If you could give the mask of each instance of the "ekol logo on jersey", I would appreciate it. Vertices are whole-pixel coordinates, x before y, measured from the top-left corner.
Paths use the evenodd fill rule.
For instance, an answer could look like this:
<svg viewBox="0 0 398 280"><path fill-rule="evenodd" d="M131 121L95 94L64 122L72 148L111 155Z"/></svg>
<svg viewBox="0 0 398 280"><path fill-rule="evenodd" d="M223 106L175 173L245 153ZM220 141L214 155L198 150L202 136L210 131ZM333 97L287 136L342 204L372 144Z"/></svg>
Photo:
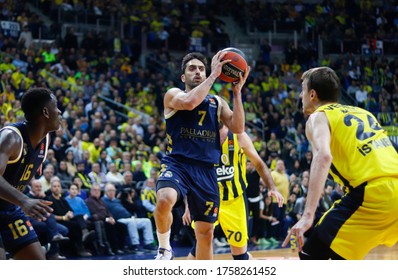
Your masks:
<svg viewBox="0 0 398 280"><path fill-rule="evenodd" d="M216 170L217 174L217 176L224 176L233 175L234 173L234 167L232 166L226 167L228 166L223 165L222 166L217 168Z"/></svg>

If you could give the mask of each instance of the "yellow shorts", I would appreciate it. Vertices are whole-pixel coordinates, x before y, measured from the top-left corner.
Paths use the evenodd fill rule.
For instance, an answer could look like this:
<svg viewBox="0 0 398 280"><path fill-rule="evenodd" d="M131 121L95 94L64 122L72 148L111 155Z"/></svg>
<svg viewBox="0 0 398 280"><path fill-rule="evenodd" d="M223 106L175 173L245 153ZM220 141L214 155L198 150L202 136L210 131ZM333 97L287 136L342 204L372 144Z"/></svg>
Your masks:
<svg viewBox="0 0 398 280"><path fill-rule="evenodd" d="M363 259L371 250L379 245L393 246L398 240L398 178L384 178L372 181L365 186L362 190L354 191L335 204L321 219L317 226L322 229L324 241L330 244L330 248L339 255L346 259Z"/></svg>
<svg viewBox="0 0 398 280"><path fill-rule="evenodd" d="M220 201L220 206L218 220L222 229L226 236L228 243L233 246L238 247L243 247L247 244L248 238L248 226L247 219L248 221L247 210L245 200L243 195L242 195L230 201Z"/></svg>

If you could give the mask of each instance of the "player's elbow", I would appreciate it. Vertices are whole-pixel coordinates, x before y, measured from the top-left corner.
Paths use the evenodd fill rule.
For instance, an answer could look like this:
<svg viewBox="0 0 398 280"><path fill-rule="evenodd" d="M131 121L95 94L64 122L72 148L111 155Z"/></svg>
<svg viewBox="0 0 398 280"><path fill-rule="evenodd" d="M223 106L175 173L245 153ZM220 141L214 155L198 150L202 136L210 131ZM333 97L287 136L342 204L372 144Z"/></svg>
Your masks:
<svg viewBox="0 0 398 280"><path fill-rule="evenodd" d="M232 133L236 134L240 134L244 132L245 131L245 127L244 123L243 125L238 124L234 123L236 124L232 124L229 129L230 129Z"/></svg>
<svg viewBox="0 0 398 280"><path fill-rule="evenodd" d="M200 104L200 102L197 98L193 97L194 98L188 98L184 100L181 102L181 106L182 106L184 110L192 111L194 109Z"/></svg>
<svg viewBox="0 0 398 280"><path fill-rule="evenodd" d="M232 130L231 128L231 132L235 134L240 134L244 132L244 129L234 129Z"/></svg>
<svg viewBox="0 0 398 280"><path fill-rule="evenodd" d="M184 107L185 110L192 111L196 106L197 105L193 103L195 102L185 102L183 107Z"/></svg>
<svg viewBox="0 0 398 280"><path fill-rule="evenodd" d="M319 154L319 163L321 163L321 164L329 167L332 162L333 157L332 156L330 153L323 153Z"/></svg>

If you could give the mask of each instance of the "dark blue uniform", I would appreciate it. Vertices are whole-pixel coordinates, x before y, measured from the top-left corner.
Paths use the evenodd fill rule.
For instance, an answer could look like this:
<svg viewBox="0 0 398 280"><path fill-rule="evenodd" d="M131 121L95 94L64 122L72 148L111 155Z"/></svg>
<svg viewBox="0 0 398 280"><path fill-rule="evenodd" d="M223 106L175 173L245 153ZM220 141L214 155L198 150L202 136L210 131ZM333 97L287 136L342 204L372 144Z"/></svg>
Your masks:
<svg viewBox="0 0 398 280"><path fill-rule="evenodd" d="M5 129L11 129L19 134L23 141L22 149L17 159L8 162L7 166L3 175L6 181L19 190L23 192L40 167L46 156L49 142L49 136L45 137L38 146L34 149L31 144L26 131L26 123L18 123L12 124L0 130L0 132ZM34 242L38 241L37 236L31 224L21 208L4 200L0 199L0 233L4 243L5 249L12 254L16 253L20 249Z"/></svg>
<svg viewBox="0 0 398 280"><path fill-rule="evenodd" d="M173 111L166 116L166 131L169 143L166 156L162 158L160 175L157 184L157 189L164 187L173 187L178 192L178 201L176 205L180 205L184 197L188 195L188 200L190 211L195 221L215 222L217 218L219 206L219 194L216 173L214 167L219 161L221 151L219 129L219 120L221 109L221 99L212 95L208 95L196 108L191 111L183 110L177 110Z"/></svg>

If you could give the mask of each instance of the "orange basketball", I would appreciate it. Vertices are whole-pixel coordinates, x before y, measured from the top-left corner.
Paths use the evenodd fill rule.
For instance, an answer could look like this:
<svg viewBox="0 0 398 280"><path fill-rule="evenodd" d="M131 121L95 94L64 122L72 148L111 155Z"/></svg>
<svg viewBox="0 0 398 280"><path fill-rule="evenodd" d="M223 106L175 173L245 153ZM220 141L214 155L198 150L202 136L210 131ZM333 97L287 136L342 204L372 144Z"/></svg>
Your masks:
<svg viewBox="0 0 398 280"><path fill-rule="evenodd" d="M222 72L219 77L222 81L229 82L234 82L238 80L239 80L239 72L243 75L247 67L247 64L244 53L240 50L239 49L230 47L230 48L223 49L222 51L227 51L227 53L224 57L223 60L231 59L230 60L232 61L222 66Z"/></svg>

